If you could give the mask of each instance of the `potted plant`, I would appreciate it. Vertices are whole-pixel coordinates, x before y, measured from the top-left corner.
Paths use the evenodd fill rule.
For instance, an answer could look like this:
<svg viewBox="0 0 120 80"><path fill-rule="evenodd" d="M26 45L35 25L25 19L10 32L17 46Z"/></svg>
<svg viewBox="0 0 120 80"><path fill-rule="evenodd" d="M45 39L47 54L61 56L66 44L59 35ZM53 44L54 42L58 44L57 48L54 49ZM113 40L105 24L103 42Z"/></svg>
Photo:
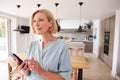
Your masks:
<svg viewBox="0 0 120 80"><path fill-rule="evenodd" d="M87 22L89 23L85 23L86 27L89 29L91 29L91 27L93 24L93 22L91 21Z"/></svg>

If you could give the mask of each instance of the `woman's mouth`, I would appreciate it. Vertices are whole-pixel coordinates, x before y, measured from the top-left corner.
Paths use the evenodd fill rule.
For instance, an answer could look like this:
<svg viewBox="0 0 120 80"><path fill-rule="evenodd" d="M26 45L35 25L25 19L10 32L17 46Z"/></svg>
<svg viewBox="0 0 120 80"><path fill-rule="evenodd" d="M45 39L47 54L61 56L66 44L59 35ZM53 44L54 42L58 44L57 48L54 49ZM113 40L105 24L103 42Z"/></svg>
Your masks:
<svg viewBox="0 0 120 80"><path fill-rule="evenodd" d="M36 30L41 30L41 28L36 28Z"/></svg>

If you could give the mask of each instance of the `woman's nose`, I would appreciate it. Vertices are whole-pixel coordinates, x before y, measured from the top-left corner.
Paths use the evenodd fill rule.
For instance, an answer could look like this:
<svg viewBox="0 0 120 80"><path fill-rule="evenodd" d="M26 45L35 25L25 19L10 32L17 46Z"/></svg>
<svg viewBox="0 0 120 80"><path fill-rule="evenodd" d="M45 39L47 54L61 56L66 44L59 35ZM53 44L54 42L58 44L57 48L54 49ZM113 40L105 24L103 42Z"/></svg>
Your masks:
<svg viewBox="0 0 120 80"><path fill-rule="evenodd" d="M34 24L37 26L39 25L38 21Z"/></svg>

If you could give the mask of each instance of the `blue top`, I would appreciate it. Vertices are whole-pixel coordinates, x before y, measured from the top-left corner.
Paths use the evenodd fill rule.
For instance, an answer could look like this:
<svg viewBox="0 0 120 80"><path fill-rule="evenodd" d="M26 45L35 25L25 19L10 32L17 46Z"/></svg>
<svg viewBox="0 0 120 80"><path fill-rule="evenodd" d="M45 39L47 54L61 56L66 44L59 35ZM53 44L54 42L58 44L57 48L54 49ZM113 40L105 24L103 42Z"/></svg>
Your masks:
<svg viewBox="0 0 120 80"><path fill-rule="evenodd" d="M35 41L31 43L29 50L27 54L27 58L30 58L31 56L35 58L34 59L38 61L42 68L43 68L48 71L54 72L59 74L66 80L70 80L71 73L72 71L72 67L70 58L67 45L66 44L63 40L50 41L49 40L47 44L43 49L42 46L42 41L40 40L36 41ZM45 80L45 78L41 76L36 74L35 72L31 71L30 77L29 75L28 77L27 75L26 80Z"/></svg>

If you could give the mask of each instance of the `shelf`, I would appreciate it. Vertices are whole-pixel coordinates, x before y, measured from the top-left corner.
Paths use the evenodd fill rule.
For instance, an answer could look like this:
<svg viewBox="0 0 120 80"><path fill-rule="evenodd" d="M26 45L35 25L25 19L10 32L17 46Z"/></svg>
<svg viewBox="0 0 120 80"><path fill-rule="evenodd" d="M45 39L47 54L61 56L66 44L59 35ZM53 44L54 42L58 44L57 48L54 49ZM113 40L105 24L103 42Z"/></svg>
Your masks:
<svg viewBox="0 0 120 80"><path fill-rule="evenodd" d="M89 29L84 29L80 30L76 29L61 29L60 32L57 33L67 33L78 34L78 33L81 34L92 34L92 31Z"/></svg>

